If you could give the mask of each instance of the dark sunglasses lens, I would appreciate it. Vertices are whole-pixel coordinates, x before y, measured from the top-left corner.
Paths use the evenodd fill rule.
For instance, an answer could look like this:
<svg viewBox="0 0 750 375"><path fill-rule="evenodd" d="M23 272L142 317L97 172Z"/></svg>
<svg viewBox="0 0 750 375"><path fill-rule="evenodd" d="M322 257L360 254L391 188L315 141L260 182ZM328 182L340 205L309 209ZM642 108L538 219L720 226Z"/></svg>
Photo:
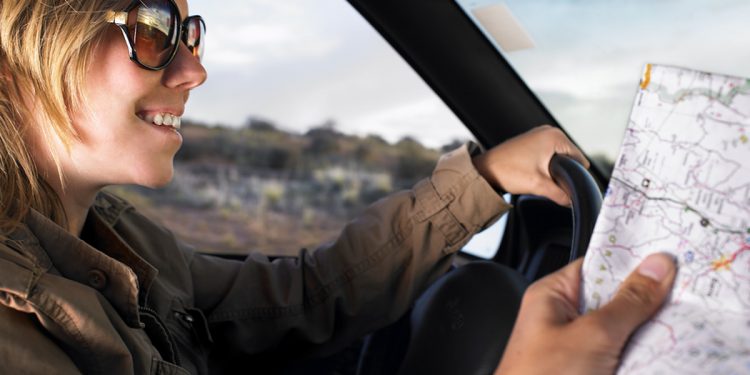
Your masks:
<svg viewBox="0 0 750 375"><path fill-rule="evenodd" d="M143 2L131 12L128 24L138 60L142 64L154 68L161 67L168 61L177 45L179 19L177 10L169 0L152 0Z"/></svg>
<svg viewBox="0 0 750 375"><path fill-rule="evenodd" d="M201 60L203 56L205 47L205 33L206 31L204 21L199 17L190 17L186 25L186 29L183 34L183 41L194 56Z"/></svg>

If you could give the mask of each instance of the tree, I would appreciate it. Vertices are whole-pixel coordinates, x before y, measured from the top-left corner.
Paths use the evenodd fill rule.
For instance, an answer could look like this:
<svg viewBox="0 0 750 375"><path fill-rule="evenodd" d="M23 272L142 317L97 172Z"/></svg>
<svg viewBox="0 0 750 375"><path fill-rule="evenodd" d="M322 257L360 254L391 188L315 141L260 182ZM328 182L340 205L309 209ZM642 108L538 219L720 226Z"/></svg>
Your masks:
<svg viewBox="0 0 750 375"><path fill-rule="evenodd" d="M338 153L340 150L339 140L344 135L335 129L336 125L335 121L328 119L320 125L311 128L304 136L309 139L309 143L306 149L306 151L316 156L331 155Z"/></svg>
<svg viewBox="0 0 750 375"><path fill-rule="evenodd" d="M406 186L410 185L419 179L429 175L434 167L437 157L434 153L427 149L414 138L407 136L397 142L395 146L398 152L396 169L394 174L397 180L402 181L402 185Z"/></svg>
<svg viewBox="0 0 750 375"><path fill-rule="evenodd" d="M269 120L254 116L250 116L246 121L244 126L248 129L258 131L262 131L275 132L279 130L276 124Z"/></svg>

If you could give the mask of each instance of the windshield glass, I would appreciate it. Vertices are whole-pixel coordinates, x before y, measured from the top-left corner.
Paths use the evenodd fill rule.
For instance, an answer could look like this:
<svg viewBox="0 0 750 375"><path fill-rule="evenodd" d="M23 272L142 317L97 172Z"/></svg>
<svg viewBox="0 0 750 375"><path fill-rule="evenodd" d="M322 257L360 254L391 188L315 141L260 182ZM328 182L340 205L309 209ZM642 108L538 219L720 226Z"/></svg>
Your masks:
<svg viewBox="0 0 750 375"><path fill-rule="evenodd" d="M750 33L747 17L750 12L750 2L736 0L710 1L688 0L605 2L570 0L455 0L488 37L557 120L590 157L610 162L616 158L643 68L648 63L672 65L725 74L750 77L750 50L747 37ZM493 19L503 24L500 28L487 23ZM507 25L514 22L520 27L509 29Z"/></svg>

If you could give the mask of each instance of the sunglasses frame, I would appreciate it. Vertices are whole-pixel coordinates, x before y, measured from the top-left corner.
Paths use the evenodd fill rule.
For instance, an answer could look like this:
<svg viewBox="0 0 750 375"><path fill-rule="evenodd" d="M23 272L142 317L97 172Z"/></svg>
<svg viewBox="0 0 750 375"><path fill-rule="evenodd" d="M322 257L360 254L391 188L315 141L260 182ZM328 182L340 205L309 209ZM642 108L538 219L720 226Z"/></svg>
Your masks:
<svg viewBox="0 0 750 375"><path fill-rule="evenodd" d="M157 71L165 69L173 60L176 55L182 40L183 33L187 30L189 23L197 19L202 25L205 34L206 26L202 17L198 15L190 16L177 24L177 43L172 49L167 60L161 65L154 67L143 64L139 59L135 47L135 43L130 36L127 23L129 17L129 13L136 7L143 4L142 0L134 0L124 11L108 11L106 17L107 22L118 26L122 33L127 45L130 59L142 68L153 71ZM179 9L174 0L169 0L178 18L182 18Z"/></svg>

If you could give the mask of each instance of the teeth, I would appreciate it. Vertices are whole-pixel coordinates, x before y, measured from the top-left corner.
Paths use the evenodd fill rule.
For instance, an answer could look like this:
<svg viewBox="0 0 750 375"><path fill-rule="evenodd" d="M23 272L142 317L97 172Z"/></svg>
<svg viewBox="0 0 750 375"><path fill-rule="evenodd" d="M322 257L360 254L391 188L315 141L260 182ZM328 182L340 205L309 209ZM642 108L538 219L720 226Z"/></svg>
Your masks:
<svg viewBox="0 0 750 375"><path fill-rule="evenodd" d="M169 126L175 129L180 129L181 125L181 117L168 113L160 113L155 115L145 115L143 118L144 121L153 123L154 125L161 126Z"/></svg>

